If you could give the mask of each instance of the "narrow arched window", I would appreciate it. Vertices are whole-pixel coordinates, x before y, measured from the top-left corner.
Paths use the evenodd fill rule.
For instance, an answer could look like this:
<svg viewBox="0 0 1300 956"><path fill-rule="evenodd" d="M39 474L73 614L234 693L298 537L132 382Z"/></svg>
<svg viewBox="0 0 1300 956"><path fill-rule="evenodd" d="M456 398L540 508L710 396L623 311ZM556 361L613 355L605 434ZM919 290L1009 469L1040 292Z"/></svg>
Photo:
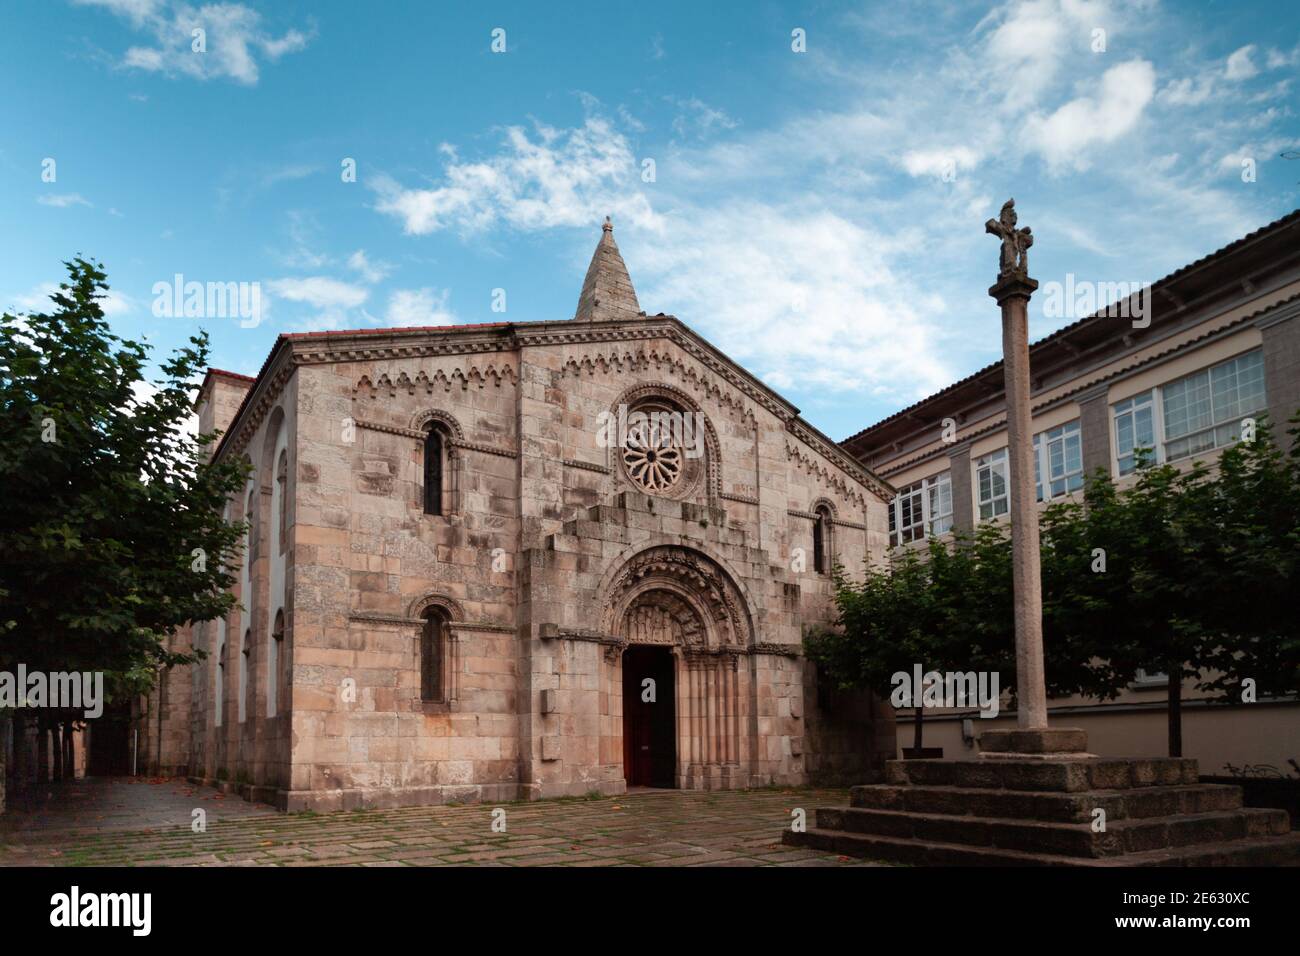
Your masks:
<svg viewBox="0 0 1300 956"><path fill-rule="evenodd" d="M813 532L814 569L817 574L828 574L830 569L830 511L825 505L819 507L814 511L815 517Z"/></svg>
<svg viewBox="0 0 1300 956"><path fill-rule="evenodd" d="M256 560L258 545L259 528L257 518L256 499L257 493L256 486L250 492L246 503L245 518L248 525L248 538L247 559L250 563Z"/></svg>
<svg viewBox="0 0 1300 956"><path fill-rule="evenodd" d="M445 437L436 424L431 424L426 434L424 449L424 510L427 515L444 515L443 475L444 471Z"/></svg>
<svg viewBox="0 0 1300 956"><path fill-rule="evenodd" d="M420 654L421 699L427 701L444 701L444 656L446 639L447 621L446 614L437 608L430 608L423 613L424 621L421 633Z"/></svg>
<svg viewBox="0 0 1300 956"><path fill-rule="evenodd" d="M277 484L276 488L278 525L277 529L278 543L278 554L285 554L287 547L287 515L288 511L287 502L287 451L282 451L277 468Z"/></svg>
<svg viewBox="0 0 1300 956"><path fill-rule="evenodd" d="M279 709L280 701L284 700L286 682L285 677L286 671L284 639L285 635L284 613L281 609L276 615L272 631L271 653L268 677L268 689L270 698L268 704L268 716L275 716Z"/></svg>
<svg viewBox="0 0 1300 956"><path fill-rule="evenodd" d="M240 672L240 690L238 720L242 723L246 720L249 685L251 684L252 664L251 654L252 648L252 639L251 628L245 632L241 651Z"/></svg>
<svg viewBox="0 0 1300 956"><path fill-rule="evenodd" d="M223 721L223 704L225 680L225 666L226 644L223 639L218 646L214 701L214 726L221 726Z"/></svg>

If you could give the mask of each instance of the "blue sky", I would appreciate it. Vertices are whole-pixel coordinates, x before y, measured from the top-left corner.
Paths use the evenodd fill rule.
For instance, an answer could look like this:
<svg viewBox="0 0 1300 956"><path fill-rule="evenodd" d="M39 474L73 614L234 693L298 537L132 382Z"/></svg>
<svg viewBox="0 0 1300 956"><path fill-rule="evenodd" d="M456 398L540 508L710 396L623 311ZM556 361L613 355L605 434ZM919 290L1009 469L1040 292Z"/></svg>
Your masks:
<svg viewBox="0 0 1300 956"><path fill-rule="evenodd" d="M645 311L674 313L802 408L805 418L840 439L999 357L997 308L985 292L996 270L997 243L982 228L1010 194L1036 237L1030 271L1040 280L1151 281L1300 206L1300 163L1279 156L1300 146L1296 77L1300 64L1300 5L1290 2L1120 2L1116 0L1016 0L1010 3L372 3L182 3L171 0L50 0L9 9L0 43L0 222L0 308L38 309L72 254L101 258L115 293L108 307L115 329L168 351L203 325L213 336L213 365L252 374L280 331L571 318L602 218L608 213ZM152 288L180 272L188 281L261 283L262 321L155 317ZM1031 334L1037 339L1073 318L1044 316L1041 295L1031 306ZM343 159L356 159L357 182L342 182ZM206 51L192 50L192 28L205 29ZM494 289L506 290L506 313L492 311ZM505 53L490 49L495 28L505 30ZM794 52L793 30L805 31L806 52ZM55 181L43 181L44 160L54 159Z"/></svg>

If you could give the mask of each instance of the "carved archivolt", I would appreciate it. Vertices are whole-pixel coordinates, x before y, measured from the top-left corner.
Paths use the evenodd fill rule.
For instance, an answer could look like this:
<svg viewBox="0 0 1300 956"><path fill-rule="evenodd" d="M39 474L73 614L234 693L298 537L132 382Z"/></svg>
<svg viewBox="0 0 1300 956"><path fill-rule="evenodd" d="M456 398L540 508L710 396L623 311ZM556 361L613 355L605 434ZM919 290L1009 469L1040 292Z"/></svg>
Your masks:
<svg viewBox="0 0 1300 956"><path fill-rule="evenodd" d="M432 607L441 608L452 622L461 622L465 620L465 615L463 609L457 601L444 595L431 594L416 599L410 604L407 614L407 619L417 621L421 619L425 611Z"/></svg>
<svg viewBox="0 0 1300 956"><path fill-rule="evenodd" d="M665 634L675 643L700 647L748 647L754 638L750 614L742 595L727 573L705 555L689 549L668 545L649 548L629 559L612 580L605 598L606 618L603 626L607 633L621 633L631 642L636 635L657 634L662 636L654 642L666 642Z"/></svg>
<svg viewBox="0 0 1300 956"><path fill-rule="evenodd" d="M446 411L435 409L424 409L414 415L411 420L411 429L422 434L427 430L431 422L437 422L444 426L450 435L456 439L464 440L464 432L456 417Z"/></svg>

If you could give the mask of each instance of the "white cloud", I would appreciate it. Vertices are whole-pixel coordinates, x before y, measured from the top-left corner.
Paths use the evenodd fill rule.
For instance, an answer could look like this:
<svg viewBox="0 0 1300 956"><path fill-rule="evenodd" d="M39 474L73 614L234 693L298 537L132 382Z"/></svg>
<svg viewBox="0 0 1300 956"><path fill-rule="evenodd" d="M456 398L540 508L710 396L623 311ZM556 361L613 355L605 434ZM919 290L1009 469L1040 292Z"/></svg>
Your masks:
<svg viewBox="0 0 1300 956"><path fill-rule="evenodd" d="M740 124L721 109L712 106L696 97L685 98L673 97L664 97L668 102L676 106L679 112L672 121L672 128L678 136L684 138L691 136L703 138L717 131L734 129Z"/></svg>
<svg viewBox="0 0 1300 956"><path fill-rule="evenodd" d="M275 279L265 284L270 296L263 296L263 319L278 299L309 306L313 314L296 322L292 328L301 331L336 330L355 326L359 324L349 311L360 307L368 297L368 289L325 276L308 277Z"/></svg>
<svg viewBox="0 0 1300 956"><path fill-rule="evenodd" d="M347 263L348 267L359 274L368 283L372 284L382 281L391 271L391 266L383 262L371 262L363 249L358 249L349 256Z"/></svg>
<svg viewBox="0 0 1300 956"><path fill-rule="evenodd" d="M40 204L56 208L67 208L78 205L93 206L90 202L76 192L69 194L43 194L38 196L36 201Z"/></svg>
<svg viewBox="0 0 1300 956"><path fill-rule="evenodd" d="M639 168L627 139L605 119L590 115L581 127L561 131L538 123L533 134L518 126L507 128L503 151L481 162L459 162L453 159L446 168L443 184L432 188L406 188L388 176L378 176L371 182L378 195L377 210L400 220L406 233L419 236L450 227L467 233L478 232L500 222L527 231L563 226L588 225L611 213L621 221L652 227L658 221L645 196L636 190Z"/></svg>
<svg viewBox="0 0 1300 956"><path fill-rule="evenodd" d="M1255 45L1247 45L1237 50L1228 57L1224 72L1225 77L1231 81L1238 81L1248 79L1258 74L1259 71L1252 59L1255 49Z"/></svg>
<svg viewBox="0 0 1300 956"><path fill-rule="evenodd" d="M1195 106L1203 103L1210 98L1214 89L1212 76L1206 75L1196 79L1184 78L1169 82L1158 94L1157 101L1170 106Z"/></svg>
<svg viewBox="0 0 1300 956"><path fill-rule="evenodd" d="M367 289L324 276L300 278L286 278L273 280L268 284L271 293L290 301L305 303L318 308L353 308L365 302L368 296Z"/></svg>
<svg viewBox="0 0 1300 956"><path fill-rule="evenodd" d="M393 292L389 299L384 319L385 324L396 327L425 326L441 326L455 324L457 320L449 305L450 289L437 290L427 287L417 289L400 289Z"/></svg>
<svg viewBox="0 0 1300 956"><path fill-rule="evenodd" d="M970 147L958 146L949 149L911 150L904 154L901 160L901 166L910 176L942 176L947 173L973 169L979 163L979 157Z"/></svg>
<svg viewBox="0 0 1300 956"><path fill-rule="evenodd" d="M151 35L152 43L130 47L122 56L121 65L126 68L203 80L225 78L250 86L259 82L260 59L273 62L286 54L305 49L309 36L294 28L277 37L263 29L260 13L240 3L210 3L195 7L180 0L75 0L82 5L101 7L127 19L134 29ZM195 28L205 30L205 50L197 53L193 48Z"/></svg>
<svg viewBox="0 0 1300 956"><path fill-rule="evenodd" d="M939 297L919 291L894 273L888 262L897 240L873 232L835 212L796 202L782 207L747 201L699 213L687 210L669 221L670 242L626 242L624 247L644 308L673 312L703 332L733 358L777 388L828 389L889 395L910 402L950 381L953 371L935 357L936 331L928 318L945 312Z"/></svg>
<svg viewBox="0 0 1300 956"><path fill-rule="evenodd" d="M1100 88L1095 96L1082 96L1063 105L1049 116L1033 115L1027 119L1023 132L1023 141L1026 147L1040 153L1053 171L1088 168L1091 160L1088 150L1097 145L1114 142L1134 129L1154 94L1155 74L1152 64L1143 60L1132 60L1108 69L1101 79Z"/></svg>

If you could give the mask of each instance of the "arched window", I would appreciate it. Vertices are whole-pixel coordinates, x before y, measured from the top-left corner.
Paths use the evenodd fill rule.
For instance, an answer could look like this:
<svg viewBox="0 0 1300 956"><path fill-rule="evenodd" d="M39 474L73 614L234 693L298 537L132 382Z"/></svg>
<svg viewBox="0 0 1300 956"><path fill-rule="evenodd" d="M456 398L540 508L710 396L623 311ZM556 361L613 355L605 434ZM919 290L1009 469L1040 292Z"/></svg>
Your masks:
<svg viewBox="0 0 1300 956"><path fill-rule="evenodd" d="M240 674L240 687L239 710L238 718L241 723L245 721L247 712L248 689L250 684L251 666L252 635L250 629L245 632L241 653Z"/></svg>
<svg viewBox="0 0 1300 956"><path fill-rule="evenodd" d="M279 460L277 468L277 483L276 488L278 520L277 534L278 538L278 554L285 554L287 547L287 515L288 511L287 502L287 451L282 451Z"/></svg>
<svg viewBox="0 0 1300 956"><path fill-rule="evenodd" d="M285 635L284 612L280 610L276 613L271 636L270 655L268 679L268 716L276 716L279 703L285 696L285 672L286 672L284 639Z"/></svg>
<svg viewBox="0 0 1300 956"><path fill-rule="evenodd" d="M217 654L217 662L214 701L214 726L222 726L223 710L226 643L224 639L220 642Z"/></svg>
<svg viewBox="0 0 1300 956"><path fill-rule="evenodd" d="M444 611L436 607L431 607L423 613L424 622L421 633L420 652L421 699L427 701L441 701L445 700L444 689L444 661L448 619Z"/></svg>
<svg viewBox="0 0 1300 956"><path fill-rule="evenodd" d="M815 518L813 532L814 569L817 574L829 574L831 564L831 517L829 508L824 505L820 505L814 510Z"/></svg>
<svg viewBox="0 0 1300 956"><path fill-rule="evenodd" d="M258 544L259 529L257 517L256 500L257 493L256 486L250 491L246 502L245 517L248 526L247 533L247 559L250 564L256 560Z"/></svg>
<svg viewBox="0 0 1300 956"><path fill-rule="evenodd" d="M443 486L446 437L437 423L430 423L427 430L424 446L424 513L432 515L444 515L444 493Z"/></svg>

